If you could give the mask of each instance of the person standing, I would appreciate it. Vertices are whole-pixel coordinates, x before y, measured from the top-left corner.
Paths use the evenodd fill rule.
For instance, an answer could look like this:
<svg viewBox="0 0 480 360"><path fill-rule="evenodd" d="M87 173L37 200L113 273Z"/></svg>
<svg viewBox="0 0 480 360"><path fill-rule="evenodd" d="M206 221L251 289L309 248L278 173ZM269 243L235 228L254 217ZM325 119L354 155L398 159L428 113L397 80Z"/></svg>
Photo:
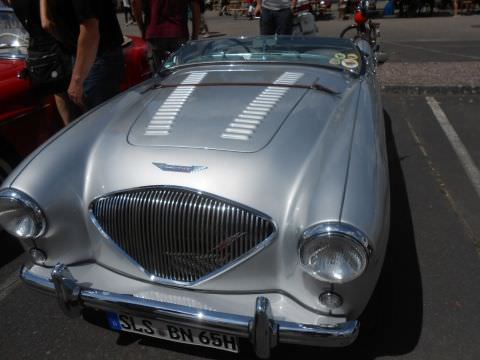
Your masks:
<svg viewBox="0 0 480 360"><path fill-rule="evenodd" d="M71 100L83 111L91 109L120 92L120 85L124 72L124 62L122 46L123 37L116 14L115 2L108 0L41 0L41 6L46 9L45 14L42 18L42 25L46 30L51 32L75 58L72 76L68 88L68 94Z"/></svg>
<svg viewBox="0 0 480 360"><path fill-rule="evenodd" d="M26 75L30 74L29 68L30 68L32 59L48 57L56 64L62 64L62 74L56 73L54 77L49 73L45 79L32 79L32 85L35 91L44 94L53 94L58 112L65 126L75 118L74 110L68 97L67 90L71 73L71 63L67 55L65 55L54 37L53 37L41 27L40 8L40 0L8 0L6 3L12 7L17 17L29 34L29 45L27 51L27 62ZM50 70L52 69L52 64L47 64L44 59L40 65L40 62L37 66ZM58 71L56 67L54 71Z"/></svg>
<svg viewBox="0 0 480 360"><path fill-rule="evenodd" d="M247 16L249 20L253 20L256 4L254 0L247 0Z"/></svg>
<svg viewBox="0 0 480 360"><path fill-rule="evenodd" d="M125 23L127 26L133 23L133 14L132 12L130 0L123 0L123 8L125 20Z"/></svg>
<svg viewBox="0 0 480 360"><path fill-rule="evenodd" d="M142 13L145 0L132 0L133 13L142 34L142 38L147 40L151 57L153 62L153 67L155 71L159 69L167 54L176 50L185 42L189 39L188 18L189 6L192 14L192 30L191 39L194 40L198 39L200 24L200 0L149 0L149 17L146 18L147 26L143 20Z"/></svg>
<svg viewBox="0 0 480 360"><path fill-rule="evenodd" d="M204 14L206 9L205 0L200 0L200 14L201 12L200 19L200 28L199 33L204 37L208 37L209 35L209 30L208 25L206 21L205 16Z"/></svg>
<svg viewBox="0 0 480 360"><path fill-rule="evenodd" d="M458 0L452 0L453 14L453 16L458 16Z"/></svg>
<svg viewBox="0 0 480 360"><path fill-rule="evenodd" d="M219 16L226 15L231 15L228 11L229 0L221 0L220 7Z"/></svg>
<svg viewBox="0 0 480 360"><path fill-rule="evenodd" d="M255 12L255 16L260 16L260 35L272 35L276 34L281 35L291 35L293 31L293 18L294 10L298 0L258 0Z"/></svg>

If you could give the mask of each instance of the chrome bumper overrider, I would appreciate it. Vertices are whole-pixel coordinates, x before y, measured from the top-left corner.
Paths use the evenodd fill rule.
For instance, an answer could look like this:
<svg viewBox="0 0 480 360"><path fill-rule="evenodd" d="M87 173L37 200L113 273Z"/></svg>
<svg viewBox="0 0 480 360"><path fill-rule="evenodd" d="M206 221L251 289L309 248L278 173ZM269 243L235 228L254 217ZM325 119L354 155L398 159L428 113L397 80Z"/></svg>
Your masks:
<svg viewBox="0 0 480 360"><path fill-rule="evenodd" d="M286 343L315 346L346 346L352 343L357 337L359 328L359 322L355 320L328 327L273 320L269 299L261 296L257 297L255 307L252 306L252 317L199 309L175 304L140 298L130 295L120 294L84 287L75 280L66 266L59 264L51 272L51 279L46 279L33 273L26 266L22 267L20 276L25 283L41 291L56 294L60 306L66 315L73 317L79 316L83 308L90 308L107 311L115 311L155 319L174 324L182 325L220 332L249 339L253 345L257 356L264 359L269 357L271 349L279 343Z"/></svg>

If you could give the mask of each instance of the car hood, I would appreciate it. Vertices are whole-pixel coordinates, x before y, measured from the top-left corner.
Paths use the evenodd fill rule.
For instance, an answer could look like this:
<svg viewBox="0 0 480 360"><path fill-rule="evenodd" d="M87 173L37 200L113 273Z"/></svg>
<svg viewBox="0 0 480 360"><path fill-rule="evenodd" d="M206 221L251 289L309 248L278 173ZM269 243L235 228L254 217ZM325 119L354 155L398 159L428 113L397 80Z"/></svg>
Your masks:
<svg viewBox="0 0 480 360"><path fill-rule="evenodd" d="M79 120L24 162L30 164L22 170L17 169L7 181L15 187L23 189L42 204L42 200L51 201L42 189L48 188L63 189L65 198L74 196L87 206L96 198L112 192L141 187L163 185L194 189L235 201L270 215L274 219L279 221L295 208L294 203L303 203L294 216L304 216L302 223L310 223L325 219L338 219L343 198L358 98L360 81L342 72L304 67L292 67L285 76L285 67L268 65L251 70L213 67L203 67L179 71L165 79L160 88L152 89L153 81L126 92ZM181 82L194 88L180 95L181 109L156 117L174 117L171 126L165 133L162 128L148 128L159 111ZM269 85L286 80L274 89L286 89L265 114L249 114L244 111ZM244 124L236 119L260 121L246 134L229 132L235 123ZM338 94L310 88L315 82L327 86ZM259 115L260 119L239 116L243 115ZM246 137L224 136L233 135L246 135Z"/></svg>
<svg viewBox="0 0 480 360"><path fill-rule="evenodd" d="M209 149L229 151L256 152L266 146L294 109L304 110L313 104L301 101L310 89L319 79L313 76L307 71L286 71L282 69L274 69L267 72L256 70L238 70L225 69L216 71L202 70L189 70L176 73L163 82L146 105L144 104L128 136L128 142L133 145L141 146ZM318 94L315 105L322 111L325 118L333 111L330 95Z"/></svg>
<svg viewBox="0 0 480 360"><path fill-rule="evenodd" d="M39 248L46 248L51 259L60 259L67 264L94 260L124 273L142 277L137 268L126 260L122 252L114 249L95 225L89 209L96 200L109 194L142 188L176 188L206 194L238 204L270 218L276 231L275 239L265 256L277 263L271 269L285 268L287 278L297 271L295 255L299 238L305 229L320 222L341 220L359 100L364 93L361 79L350 78L348 74L328 70L324 71L299 66L289 68L289 72L305 74L296 83L312 84L316 79L338 92L337 96L329 92L292 86L265 117L247 140L222 138L225 129L258 93L267 86L227 85L226 79L247 79L247 74L260 83L278 79L285 71L270 65L262 67L256 65L252 73L239 69L242 75L224 73L217 67L203 67L199 70L225 77L224 82L204 87L198 86L184 103L169 134L151 136L144 133L151 114L172 92L171 87L152 89L153 81L145 83L122 94L73 123L25 160L3 183L24 192L36 201L48 218L48 229L45 237L36 240ZM195 116L203 126L211 130L196 129ZM186 69L175 81L183 81L188 74ZM191 137L186 132L188 127L182 121L190 125ZM261 263L266 257L253 257ZM209 108L209 117L201 112ZM176 131L185 125L185 132ZM258 283L270 279L270 274ZM208 281L206 287L216 287ZM246 289L251 288L245 284L240 286Z"/></svg>

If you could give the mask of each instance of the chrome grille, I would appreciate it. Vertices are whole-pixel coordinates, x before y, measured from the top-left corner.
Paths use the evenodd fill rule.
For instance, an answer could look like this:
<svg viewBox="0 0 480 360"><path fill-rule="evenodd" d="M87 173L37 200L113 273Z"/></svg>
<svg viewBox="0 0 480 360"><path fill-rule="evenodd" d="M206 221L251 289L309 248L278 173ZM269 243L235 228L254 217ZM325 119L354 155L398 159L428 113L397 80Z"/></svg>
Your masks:
<svg viewBox="0 0 480 360"><path fill-rule="evenodd" d="M94 201L91 206L92 213L98 224L107 235L134 260L150 274L159 278L176 282L189 283L199 280L252 252L262 242L272 236L275 230L274 224L265 216L239 205L203 193L182 189L162 188L143 188L112 194Z"/></svg>

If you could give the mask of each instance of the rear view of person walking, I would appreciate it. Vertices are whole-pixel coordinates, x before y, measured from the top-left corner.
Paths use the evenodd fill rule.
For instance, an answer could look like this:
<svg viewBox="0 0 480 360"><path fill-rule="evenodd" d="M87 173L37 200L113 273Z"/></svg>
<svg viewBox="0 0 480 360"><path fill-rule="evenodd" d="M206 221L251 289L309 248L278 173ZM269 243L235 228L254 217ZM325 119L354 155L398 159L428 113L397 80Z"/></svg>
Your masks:
<svg viewBox="0 0 480 360"><path fill-rule="evenodd" d="M204 14L206 9L206 5L205 0L200 0L200 7L201 11L200 22L200 34L204 37L208 37L209 35L209 30L208 25L206 21L205 16Z"/></svg>
<svg viewBox="0 0 480 360"><path fill-rule="evenodd" d="M131 4L130 0L123 0L123 9L124 13L125 23L127 26L134 23L133 12L132 14Z"/></svg>
<svg viewBox="0 0 480 360"><path fill-rule="evenodd" d="M71 75L72 68L71 57L64 53L56 39L43 29L41 25L40 8L40 0L8 0L6 4L11 5L17 17L29 34L29 45L27 51L26 68L23 74L30 78L33 90L42 95L53 94L57 109L64 125L66 125L74 119L76 115L67 94L67 90Z"/></svg>
<svg viewBox="0 0 480 360"><path fill-rule="evenodd" d="M200 26L200 0L132 0L133 11L143 38L147 40L155 71L160 67L166 55L167 54L176 50L185 42L189 40L188 19L189 6L192 14L192 32L191 39L195 41L198 37ZM149 14L146 19L147 25L143 20L142 11L145 1L150 1L147 7Z"/></svg>
<svg viewBox="0 0 480 360"><path fill-rule="evenodd" d="M91 109L120 92L120 85L124 72L124 62L122 46L123 37L116 14L114 1L106 0L41 0L47 10L47 19L42 18L42 26L51 32L75 58L73 71L68 90L69 98L83 111Z"/></svg>
<svg viewBox="0 0 480 360"><path fill-rule="evenodd" d="M276 34L281 35L291 35L293 31L293 19L294 9L297 3L297 0L258 0L255 12L255 16L260 16L260 35L272 35Z"/></svg>

